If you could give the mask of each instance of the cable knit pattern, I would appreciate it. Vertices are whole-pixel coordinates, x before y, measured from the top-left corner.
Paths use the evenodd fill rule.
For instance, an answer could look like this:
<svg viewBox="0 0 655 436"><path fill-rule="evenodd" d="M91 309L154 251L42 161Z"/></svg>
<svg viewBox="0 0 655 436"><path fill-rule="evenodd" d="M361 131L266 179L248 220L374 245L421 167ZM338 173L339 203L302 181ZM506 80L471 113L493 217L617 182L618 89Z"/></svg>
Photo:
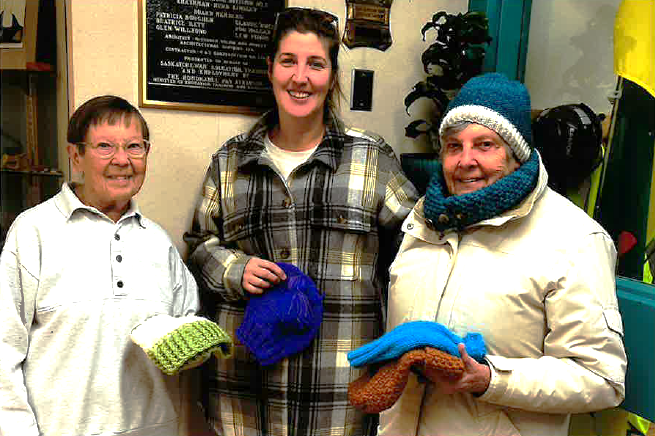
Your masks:
<svg viewBox="0 0 655 436"><path fill-rule="evenodd" d="M148 319L134 328L130 336L133 342L140 346L146 353L150 360L167 375L177 374L181 371L200 365L210 357L212 353L219 358L228 358L232 356L233 350L233 342L230 336L219 326L210 320L194 316L181 317L177 318L166 315L158 315Z"/></svg>
<svg viewBox="0 0 655 436"><path fill-rule="evenodd" d="M468 226L499 215L517 206L536 186L539 170L539 162L538 153L532 153L530 159L515 171L497 181L491 185L473 192L456 196L449 196L443 174L441 169L432 176L427 189L424 204L424 214L426 218L436 230L441 231L454 228L460 231Z"/></svg>

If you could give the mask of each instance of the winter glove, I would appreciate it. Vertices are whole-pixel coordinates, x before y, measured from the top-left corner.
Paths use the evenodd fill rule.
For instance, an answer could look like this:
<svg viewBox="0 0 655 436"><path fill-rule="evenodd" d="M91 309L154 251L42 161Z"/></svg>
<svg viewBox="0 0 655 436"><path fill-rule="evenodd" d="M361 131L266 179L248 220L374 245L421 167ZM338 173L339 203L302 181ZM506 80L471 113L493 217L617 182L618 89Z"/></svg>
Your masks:
<svg viewBox="0 0 655 436"><path fill-rule="evenodd" d="M412 349L430 347L441 350L453 356L460 357L458 344L463 342L469 355L479 362L483 361L486 349L482 336L478 333L469 333L463 340L440 323L428 321L414 321L401 324L379 338L348 353L347 357L352 367L358 367L382 361L396 359Z"/></svg>

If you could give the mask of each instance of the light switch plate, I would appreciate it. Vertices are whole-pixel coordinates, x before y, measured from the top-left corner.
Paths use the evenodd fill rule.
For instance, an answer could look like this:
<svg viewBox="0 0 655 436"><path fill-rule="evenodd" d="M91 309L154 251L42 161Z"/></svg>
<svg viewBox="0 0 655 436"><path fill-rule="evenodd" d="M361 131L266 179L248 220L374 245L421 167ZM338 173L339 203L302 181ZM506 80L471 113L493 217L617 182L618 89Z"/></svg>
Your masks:
<svg viewBox="0 0 655 436"><path fill-rule="evenodd" d="M372 97L373 85L374 71L370 70L357 69L353 69L352 73L351 100L351 110L366 111L372 111Z"/></svg>

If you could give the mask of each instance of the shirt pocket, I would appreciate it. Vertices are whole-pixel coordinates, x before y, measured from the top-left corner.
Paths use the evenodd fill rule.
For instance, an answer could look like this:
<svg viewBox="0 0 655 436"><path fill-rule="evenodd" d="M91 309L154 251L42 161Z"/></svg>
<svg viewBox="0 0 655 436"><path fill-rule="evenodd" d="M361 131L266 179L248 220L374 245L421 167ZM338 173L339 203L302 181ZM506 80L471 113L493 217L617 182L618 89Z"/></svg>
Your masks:
<svg viewBox="0 0 655 436"><path fill-rule="evenodd" d="M321 227L337 231L342 231L352 233L367 234L370 232L375 220L375 215L373 211L369 211L360 206L355 206L343 204L323 204L319 205L313 205L311 213L311 225L315 227Z"/></svg>
<svg viewBox="0 0 655 436"><path fill-rule="evenodd" d="M311 252L309 260L317 266L316 274L319 279L332 280L367 280L373 277L373 269L379 248L377 229L375 222L376 216L374 212L361 207L341 204L323 204L313 206L310 211L308 245Z"/></svg>

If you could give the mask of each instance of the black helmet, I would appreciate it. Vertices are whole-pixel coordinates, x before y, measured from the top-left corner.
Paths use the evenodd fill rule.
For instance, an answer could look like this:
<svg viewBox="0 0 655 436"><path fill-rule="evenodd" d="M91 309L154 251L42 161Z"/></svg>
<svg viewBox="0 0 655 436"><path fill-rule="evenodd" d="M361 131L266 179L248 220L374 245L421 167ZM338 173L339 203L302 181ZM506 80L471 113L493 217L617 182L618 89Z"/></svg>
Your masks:
<svg viewBox="0 0 655 436"><path fill-rule="evenodd" d="M542 156L543 162L549 174L549 185L564 196L569 189L579 187L584 180L593 172L602 161L602 128L601 123L605 116L603 114L597 115L585 103L563 105L544 110L532 123L535 146Z"/></svg>

